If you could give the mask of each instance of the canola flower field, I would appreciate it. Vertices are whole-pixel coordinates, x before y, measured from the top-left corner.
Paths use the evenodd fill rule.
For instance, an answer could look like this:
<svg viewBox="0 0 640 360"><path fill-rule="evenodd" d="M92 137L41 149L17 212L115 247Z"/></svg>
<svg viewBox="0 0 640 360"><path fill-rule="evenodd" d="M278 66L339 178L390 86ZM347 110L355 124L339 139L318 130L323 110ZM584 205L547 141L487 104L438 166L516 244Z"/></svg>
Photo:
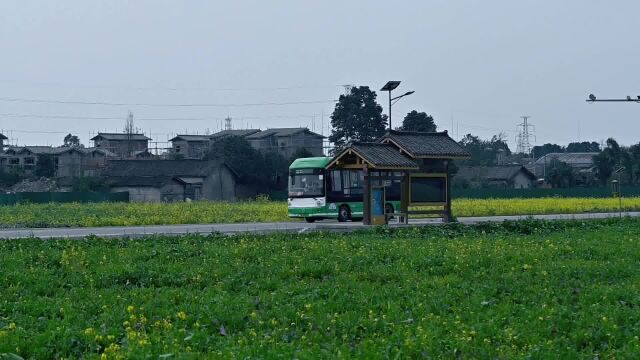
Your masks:
<svg viewBox="0 0 640 360"><path fill-rule="evenodd" d="M33 227L78 227L180 224L223 223L295 221L287 217L287 204L283 202L261 201L252 201L232 203L199 201L199 202L165 203L105 203L83 204L76 203L38 204L22 204L11 206L0 206L0 228ZM547 198L525 199L455 199L452 206L454 215L458 217L471 216L514 215L596 212L618 212L618 199L608 198ZM622 207L624 211L640 210L640 197L622 199Z"/></svg>
<svg viewBox="0 0 640 360"><path fill-rule="evenodd" d="M403 229L379 228L366 232L343 234L326 233L219 236L152 237L143 239L11 240L0 242L0 353L11 359L85 358L94 359L155 358L394 358L605 358L636 359L640 357L640 271L640 219L611 219L585 222L561 222L525 221L469 226L455 225Z"/></svg>

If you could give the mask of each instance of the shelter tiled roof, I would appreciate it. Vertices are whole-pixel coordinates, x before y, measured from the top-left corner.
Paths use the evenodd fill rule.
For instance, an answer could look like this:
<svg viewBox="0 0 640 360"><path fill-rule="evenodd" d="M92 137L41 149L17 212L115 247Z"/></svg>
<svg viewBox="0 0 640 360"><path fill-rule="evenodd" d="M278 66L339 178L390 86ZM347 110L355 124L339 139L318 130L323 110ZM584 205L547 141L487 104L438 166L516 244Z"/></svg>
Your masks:
<svg viewBox="0 0 640 360"><path fill-rule="evenodd" d="M393 145L387 144L368 142L352 142L339 153L335 156L333 161L327 165L331 167L335 162L353 155L354 154L377 169L417 169L418 165L415 161L400 153L399 149Z"/></svg>
<svg viewBox="0 0 640 360"><path fill-rule="evenodd" d="M408 152L412 157L417 158L439 157L440 158L466 158L470 157L470 153L448 135L447 131L441 132L408 132L402 131L390 130L379 140L382 142L392 142L396 144L402 149Z"/></svg>

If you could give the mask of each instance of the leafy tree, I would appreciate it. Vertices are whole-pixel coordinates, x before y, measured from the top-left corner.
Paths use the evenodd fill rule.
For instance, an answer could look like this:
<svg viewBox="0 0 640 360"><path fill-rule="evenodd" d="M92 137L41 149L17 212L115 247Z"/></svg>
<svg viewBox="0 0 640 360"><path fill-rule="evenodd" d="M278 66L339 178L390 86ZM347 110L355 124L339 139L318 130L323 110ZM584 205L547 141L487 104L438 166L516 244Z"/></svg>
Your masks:
<svg viewBox="0 0 640 360"><path fill-rule="evenodd" d="M565 149L561 146L557 144L545 143L547 144L545 144L541 146L534 146L532 149L532 153L533 155L536 159L544 156L551 153L560 153L565 151Z"/></svg>
<svg viewBox="0 0 640 360"><path fill-rule="evenodd" d="M500 151L506 156L511 155L511 152L505 140L504 134L495 135L489 140L484 140L471 134L466 134L460 142L461 145L471 153L471 159L463 161L462 163L467 165L492 166L497 164L497 156Z"/></svg>
<svg viewBox="0 0 640 360"><path fill-rule="evenodd" d="M77 147L81 146L80 143L78 136L73 135L69 133L69 134L64 137L64 141L63 146L66 147Z"/></svg>
<svg viewBox="0 0 640 360"><path fill-rule="evenodd" d="M38 177L45 177L50 178L55 175L55 161L53 156L49 154L39 154L37 157L37 163L35 169L35 175Z"/></svg>
<svg viewBox="0 0 640 360"><path fill-rule="evenodd" d="M387 123L387 116L382 114L382 108L376 101L376 93L372 91L366 86L352 87L350 94L345 95L341 95L331 116L332 132L328 139L336 146L334 151L338 151L350 141L372 141L384 135Z"/></svg>
<svg viewBox="0 0 640 360"><path fill-rule="evenodd" d="M78 177L73 179L71 186L73 192L91 192L108 191L109 187L106 180L104 178L96 177Z"/></svg>
<svg viewBox="0 0 640 360"><path fill-rule="evenodd" d="M555 188L562 188L569 187L573 186L575 182L574 177L573 169L567 164L557 159L552 159L549 165L547 172L546 181L551 184Z"/></svg>
<svg viewBox="0 0 640 360"><path fill-rule="evenodd" d="M436 132L436 125L432 116L427 114L424 112L418 112L414 110L405 116L400 130L407 131L430 132Z"/></svg>
<svg viewBox="0 0 640 360"><path fill-rule="evenodd" d="M606 148L598 154L593 157L594 163L597 170L597 176L599 180L603 185L607 184L608 180L614 172L616 166L620 165L622 161L622 150L618 143L612 137L606 140Z"/></svg>
<svg viewBox="0 0 640 360"><path fill-rule="evenodd" d="M596 142L591 142L586 141L582 142L575 142L569 143L567 147L566 148L566 152L599 152L601 151L600 146L600 144Z"/></svg>
<svg viewBox="0 0 640 360"><path fill-rule="evenodd" d="M204 159L209 160L216 159L222 161L236 173L242 183L255 185L260 192L267 192L270 190L283 188L287 184L286 180L288 173L288 168L289 162L279 154L274 152L263 154L253 148L247 140L241 137L233 136L228 136L213 143L209 152L205 155Z"/></svg>
<svg viewBox="0 0 640 360"><path fill-rule="evenodd" d="M313 155L308 149L304 148L297 148L295 152L292 155L290 161L290 163L294 161L299 158L302 158L313 157Z"/></svg>

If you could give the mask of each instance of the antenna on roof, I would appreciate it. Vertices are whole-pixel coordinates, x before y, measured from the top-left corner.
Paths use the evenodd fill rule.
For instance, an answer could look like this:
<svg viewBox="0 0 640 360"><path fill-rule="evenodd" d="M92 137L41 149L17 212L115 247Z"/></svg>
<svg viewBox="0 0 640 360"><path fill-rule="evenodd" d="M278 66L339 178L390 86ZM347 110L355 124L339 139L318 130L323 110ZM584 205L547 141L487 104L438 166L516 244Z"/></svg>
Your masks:
<svg viewBox="0 0 640 360"><path fill-rule="evenodd" d="M229 116L228 116L224 119L225 123L225 130L231 130L232 128L232 118Z"/></svg>

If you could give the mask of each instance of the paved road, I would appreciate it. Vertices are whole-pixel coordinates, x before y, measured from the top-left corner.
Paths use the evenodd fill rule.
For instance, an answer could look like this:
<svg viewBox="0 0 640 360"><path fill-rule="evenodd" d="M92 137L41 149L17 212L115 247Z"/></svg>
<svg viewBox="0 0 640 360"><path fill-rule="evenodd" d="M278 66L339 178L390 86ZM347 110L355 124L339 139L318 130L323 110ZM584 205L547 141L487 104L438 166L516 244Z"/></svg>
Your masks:
<svg viewBox="0 0 640 360"><path fill-rule="evenodd" d="M19 229L6 229L0 230L0 239L29 238L35 237L44 239L61 238L81 239L87 236L92 235L103 237L138 237L156 234L167 235L202 234L221 233L225 234L248 233L290 232L323 231L346 232L366 228L360 223L342 223L327 220L310 224L303 222L255 223L221 224L158 225L150 226L115 227L70 228L41 228ZM475 224L483 222L502 222L506 220L518 220L530 218L550 220L573 219L599 219L619 216L619 213L586 213L584 214L561 214L521 216L462 217L457 220L464 224ZM433 225L442 224L441 219L415 219L410 221L410 225ZM633 217L640 217L640 212L623 212L622 216ZM390 226L403 226L405 225L391 223Z"/></svg>

